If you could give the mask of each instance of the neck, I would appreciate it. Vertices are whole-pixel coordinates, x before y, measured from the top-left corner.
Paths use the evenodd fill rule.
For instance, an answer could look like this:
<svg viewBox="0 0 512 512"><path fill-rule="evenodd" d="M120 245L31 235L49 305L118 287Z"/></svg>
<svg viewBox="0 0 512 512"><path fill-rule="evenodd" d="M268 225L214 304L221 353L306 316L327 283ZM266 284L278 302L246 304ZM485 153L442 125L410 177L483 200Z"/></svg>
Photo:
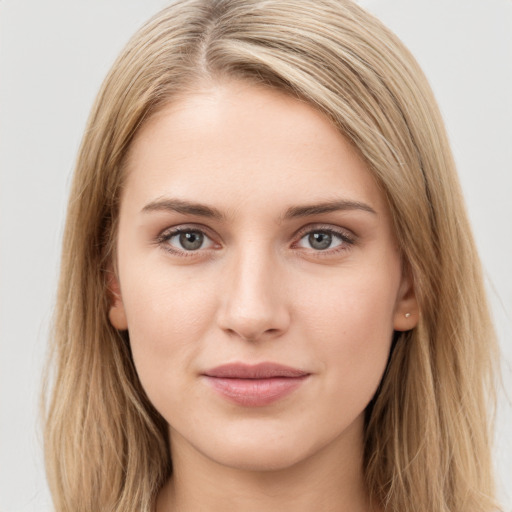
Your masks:
<svg viewBox="0 0 512 512"><path fill-rule="evenodd" d="M364 484L362 460L363 447L361 424L353 426L340 437L317 451L312 455L284 468L260 470L233 468L218 463L200 453L178 434L173 432L171 436L171 448L173 456L173 475L158 497L157 512L190 512L199 510L211 512L234 510L241 512L274 512L286 510L297 512L366 512L370 510L368 495Z"/></svg>

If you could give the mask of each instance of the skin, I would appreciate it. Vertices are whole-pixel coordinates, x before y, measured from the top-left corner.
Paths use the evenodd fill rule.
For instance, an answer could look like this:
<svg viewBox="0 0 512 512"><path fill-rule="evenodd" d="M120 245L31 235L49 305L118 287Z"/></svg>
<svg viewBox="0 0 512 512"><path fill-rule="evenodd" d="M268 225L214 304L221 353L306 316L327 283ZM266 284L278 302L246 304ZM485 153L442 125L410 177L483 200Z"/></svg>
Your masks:
<svg viewBox="0 0 512 512"><path fill-rule="evenodd" d="M157 511L359 511L370 510L362 473L364 410L377 389L387 363L393 331L412 329L417 323L417 306L410 277L404 272L385 199L360 156L321 113L306 104L281 93L248 84L226 81L201 85L196 91L167 105L141 128L130 149L119 221L117 275L111 286L115 298L109 314L115 328L128 329L136 369L149 399L168 422L174 474L159 496ZM231 403L205 383L200 373L222 364L234 362L256 363L268 360L307 371L311 375L291 394L264 407L245 407ZM180 243L180 237L169 232L176 227L204 232L202 245L194 251ZM204 211L173 211L171 199L203 204L218 211L219 217L204 216ZM291 208L345 201L343 209L290 216ZM329 243L321 250L312 237L315 233Z"/></svg>

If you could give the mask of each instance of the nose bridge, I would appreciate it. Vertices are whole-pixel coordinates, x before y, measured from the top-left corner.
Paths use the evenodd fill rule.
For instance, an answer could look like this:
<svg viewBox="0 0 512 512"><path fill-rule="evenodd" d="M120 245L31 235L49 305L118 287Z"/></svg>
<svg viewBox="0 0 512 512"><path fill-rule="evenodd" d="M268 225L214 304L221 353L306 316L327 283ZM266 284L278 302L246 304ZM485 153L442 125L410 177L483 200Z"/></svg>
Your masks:
<svg viewBox="0 0 512 512"><path fill-rule="evenodd" d="M264 335L278 335L286 330L289 320L289 313L287 309L283 279L277 259L271 250L263 244L253 243L247 243L234 253L226 271L226 287L221 292L223 296L219 313L219 324L221 328L231 333L235 333L242 338L250 340L255 340Z"/></svg>

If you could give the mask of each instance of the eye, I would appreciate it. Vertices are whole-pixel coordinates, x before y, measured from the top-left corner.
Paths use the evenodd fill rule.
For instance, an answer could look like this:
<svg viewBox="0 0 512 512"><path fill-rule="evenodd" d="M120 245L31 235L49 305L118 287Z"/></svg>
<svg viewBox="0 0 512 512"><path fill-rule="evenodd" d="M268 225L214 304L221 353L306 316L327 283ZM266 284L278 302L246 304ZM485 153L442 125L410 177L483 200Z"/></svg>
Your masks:
<svg viewBox="0 0 512 512"><path fill-rule="evenodd" d="M334 237L332 233L327 232L323 231L316 231L304 236L299 243L300 246L306 246L313 249L318 250L325 250L333 247L333 241L336 246L341 244L341 240Z"/></svg>
<svg viewBox="0 0 512 512"><path fill-rule="evenodd" d="M214 242L202 231L198 229L186 228L176 228L165 232L164 232L159 239L159 243L163 244L167 250L178 253L183 252L193 252L198 251L201 249L208 249L214 246Z"/></svg>
<svg viewBox="0 0 512 512"><path fill-rule="evenodd" d="M297 244L298 247L309 249L319 252L323 251L348 249L354 242L353 238L344 232L339 232L331 228L321 228L317 229L310 229L303 234Z"/></svg>

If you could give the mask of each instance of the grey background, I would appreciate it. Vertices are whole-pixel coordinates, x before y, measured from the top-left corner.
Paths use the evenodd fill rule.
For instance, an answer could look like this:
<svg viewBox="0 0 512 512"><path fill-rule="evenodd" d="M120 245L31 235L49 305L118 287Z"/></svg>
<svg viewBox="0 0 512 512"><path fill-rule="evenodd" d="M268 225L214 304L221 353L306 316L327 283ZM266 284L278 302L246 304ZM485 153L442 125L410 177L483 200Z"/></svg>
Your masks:
<svg viewBox="0 0 512 512"><path fill-rule="evenodd" d="M54 299L66 198L75 156L90 107L104 75L130 35L151 15L169 2L161 0L0 0L0 433L0 512L50 511L50 502L44 475L37 415L42 364L45 354L48 325ZM361 4L376 14L401 37L423 67L436 94L446 122L486 274L489 293L504 357L504 382L510 397L501 394L497 426L496 463L501 497L507 510L512 510L512 440L512 409L509 402L512 391L512 30L512 0L360 0Z"/></svg>

